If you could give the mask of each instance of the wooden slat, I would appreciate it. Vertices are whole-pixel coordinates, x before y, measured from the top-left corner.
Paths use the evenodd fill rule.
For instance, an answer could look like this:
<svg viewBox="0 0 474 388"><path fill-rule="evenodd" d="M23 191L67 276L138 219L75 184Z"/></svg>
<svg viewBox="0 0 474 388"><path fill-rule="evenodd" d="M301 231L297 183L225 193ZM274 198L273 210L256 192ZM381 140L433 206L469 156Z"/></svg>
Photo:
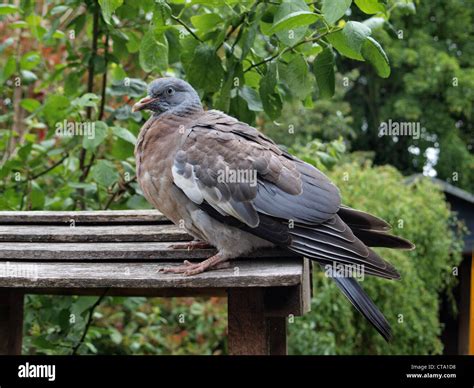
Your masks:
<svg viewBox="0 0 474 388"><path fill-rule="evenodd" d="M171 249L171 243L159 242L121 243L19 243L5 242L0 244L0 260L33 260L66 261L111 260L138 260L145 261L150 260L154 261L158 260L177 259L181 260L188 259L201 259L209 257L215 253L215 249L197 249L193 250L179 249ZM298 257L279 249L265 249L251 253L245 257L261 258Z"/></svg>
<svg viewBox="0 0 474 388"><path fill-rule="evenodd" d="M105 294L109 296L119 296L134 297L138 296L149 297L217 297L222 297L227 298L227 288L189 288L176 288L172 287L168 288L111 288L107 287L83 288L57 288L14 288L14 290L19 290L26 294L60 295L99 296ZM273 288L266 288L266 290L270 290ZM292 288L297 286L289 287L287 288Z"/></svg>
<svg viewBox="0 0 474 388"><path fill-rule="evenodd" d="M177 263L128 263L108 263L34 262L16 262L0 263L0 287L41 288L84 288L93 287L136 288L181 288L185 287L198 288L266 287L285 286L293 286L301 283L303 267L300 260L290 259L267 260L235 260L229 268L205 272L201 274L189 277L176 274L165 274L157 271L160 267L168 265L181 265Z"/></svg>
<svg viewBox="0 0 474 388"><path fill-rule="evenodd" d="M99 224L143 222L169 222L161 213L156 210L120 210L116 211L0 211L0 224L40 224L44 223L49 224L57 224L70 223L72 219L76 223L86 223Z"/></svg>
<svg viewBox="0 0 474 388"><path fill-rule="evenodd" d="M163 225L118 225L78 226L74 227L45 225L7 225L9 226L0 225L0 242L127 242L154 241L158 242L169 241L185 241L193 239L185 230L170 224Z"/></svg>

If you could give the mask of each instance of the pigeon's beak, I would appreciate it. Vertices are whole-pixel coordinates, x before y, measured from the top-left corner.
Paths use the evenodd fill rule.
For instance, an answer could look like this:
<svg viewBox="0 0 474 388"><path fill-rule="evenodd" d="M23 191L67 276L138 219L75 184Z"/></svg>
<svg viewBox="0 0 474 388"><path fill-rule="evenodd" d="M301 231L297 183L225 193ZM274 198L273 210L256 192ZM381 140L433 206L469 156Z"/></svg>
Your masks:
<svg viewBox="0 0 474 388"><path fill-rule="evenodd" d="M149 104L155 101L156 100L158 100L158 98L154 98L149 96L146 96L140 100L135 104L134 104L132 108L132 112L134 112L142 110L146 108L148 104Z"/></svg>

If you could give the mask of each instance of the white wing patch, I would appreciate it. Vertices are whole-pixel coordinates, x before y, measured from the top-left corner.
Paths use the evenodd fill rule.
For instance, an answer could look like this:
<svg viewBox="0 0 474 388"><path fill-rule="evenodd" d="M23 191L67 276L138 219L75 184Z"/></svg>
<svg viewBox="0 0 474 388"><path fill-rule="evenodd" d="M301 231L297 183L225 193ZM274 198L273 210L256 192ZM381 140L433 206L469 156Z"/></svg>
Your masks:
<svg viewBox="0 0 474 388"><path fill-rule="evenodd" d="M185 194L190 200L199 205L205 201L217 211L224 216L231 216L246 224L251 227L257 227L259 222L256 212L251 205L251 211L242 204L234 201L222 200L222 193L216 188L211 188L203 185L196 176L193 168L189 177L180 174L176 165L173 165L172 170L172 175L175 183ZM241 211L248 210L243 214L239 213L239 208ZM248 217L243 217L244 214Z"/></svg>
<svg viewBox="0 0 474 388"><path fill-rule="evenodd" d="M197 184L197 179L194 173L194 168L190 178L185 178L183 175L179 174L175 165L173 165L172 170L172 175L175 183L186 195L190 199L197 204L201 204L204 200L202 193Z"/></svg>

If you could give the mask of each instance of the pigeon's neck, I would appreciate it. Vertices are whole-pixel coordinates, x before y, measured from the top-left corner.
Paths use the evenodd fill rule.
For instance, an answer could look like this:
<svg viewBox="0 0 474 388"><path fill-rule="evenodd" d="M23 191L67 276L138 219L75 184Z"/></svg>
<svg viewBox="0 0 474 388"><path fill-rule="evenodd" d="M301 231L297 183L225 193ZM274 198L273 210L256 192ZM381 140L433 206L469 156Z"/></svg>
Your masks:
<svg viewBox="0 0 474 388"><path fill-rule="evenodd" d="M165 111L161 113L155 113L154 116L157 117L161 117L171 115L171 116L186 117L192 116L199 113L204 111L201 103L197 94L195 98L189 100L189 99L178 105L170 108Z"/></svg>

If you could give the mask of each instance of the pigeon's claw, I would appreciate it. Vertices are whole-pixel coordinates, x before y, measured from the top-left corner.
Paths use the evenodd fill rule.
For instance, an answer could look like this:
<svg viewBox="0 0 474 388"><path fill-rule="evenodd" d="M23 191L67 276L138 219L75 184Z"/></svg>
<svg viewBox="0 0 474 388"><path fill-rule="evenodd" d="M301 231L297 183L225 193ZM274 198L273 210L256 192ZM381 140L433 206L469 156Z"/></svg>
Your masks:
<svg viewBox="0 0 474 388"><path fill-rule="evenodd" d="M199 263L192 263L187 260L184 261L183 265L166 267L162 267L158 269L158 272L165 273L182 274L185 276L190 276L199 274L211 269L217 269L228 268L230 265L226 258L223 257L219 254L217 254Z"/></svg>

